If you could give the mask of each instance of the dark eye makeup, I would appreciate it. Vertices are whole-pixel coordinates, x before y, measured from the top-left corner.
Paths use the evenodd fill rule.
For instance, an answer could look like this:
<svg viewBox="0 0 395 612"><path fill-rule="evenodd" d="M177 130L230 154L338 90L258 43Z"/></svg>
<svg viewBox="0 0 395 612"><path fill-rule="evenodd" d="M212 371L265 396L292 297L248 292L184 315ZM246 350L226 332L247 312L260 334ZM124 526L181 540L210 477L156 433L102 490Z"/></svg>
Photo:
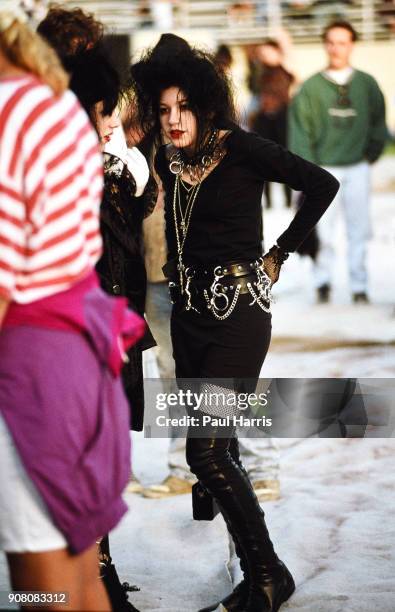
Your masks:
<svg viewBox="0 0 395 612"><path fill-rule="evenodd" d="M189 104L187 100L182 100L178 102L178 104L180 111L183 111L190 110L190 108ZM159 109L159 114L163 115L164 114L169 111L169 108L166 106L160 106Z"/></svg>

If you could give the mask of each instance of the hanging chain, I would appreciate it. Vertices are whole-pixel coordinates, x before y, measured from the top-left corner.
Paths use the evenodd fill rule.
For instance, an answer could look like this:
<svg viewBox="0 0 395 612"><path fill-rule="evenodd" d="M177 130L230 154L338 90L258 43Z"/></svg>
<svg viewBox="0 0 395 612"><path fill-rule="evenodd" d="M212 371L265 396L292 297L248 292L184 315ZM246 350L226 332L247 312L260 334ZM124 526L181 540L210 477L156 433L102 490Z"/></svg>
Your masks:
<svg viewBox="0 0 395 612"><path fill-rule="evenodd" d="M212 303L213 298L210 299L208 293L206 289L204 291L204 295L207 304L207 308L213 313L214 317L218 320L223 320L229 317L233 311L237 303L241 287L239 283L236 288L232 302L226 312L222 314L219 314L216 308Z"/></svg>
<svg viewBox="0 0 395 612"><path fill-rule="evenodd" d="M215 318L219 320L223 320L230 316L236 305L241 287L240 283L237 285L232 302L229 307L229 299L226 294L225 289L220 281L224 276L224 274L221 266L217 266L214 270L214 280L210 287L211 294L212 296L210 300L207 289L204 289L204 296L206 300L207 306L212 312ZM218 299L224 302L224 305L221 307L217 304Z"/></svg>
<svg viewBox="0 0 395 612"><path fill-rule="evenodd" d="M182 260L183 250L189 227L192 213L195 202L200 189L201 183L196 184L196 188L189 198L184 215L182 213L180 187L180 174L176 175L173 198L173 215L175 227L176 238L178 259L178 263L177 267L179 272L181 294L184 294L184 277L185 267ZM180 222L178 222L177 205L180 210ZM187 279L187 288L189 288L190 279Z"/></svg>
<svg viewBox="0 0 395 612"><path fill-rule="evenodd" d="M263 311L270 313L270 308L270 304L273 300L272 299L268 300L260 294L258 295L253 288L252 284L247 282L247 286L249 291L251 295L254 299L253 300L249 305L250 306L254 305L255 303L259 305ZM269 306L267 306L260 300L264 299L269 305Z"/></svg>
<svg viewBox="0 0 395 612"><path fill-rule="evenodd" d="M193 206L198 192L200 188L200 183L195 184L186 193L186 204L184 212L183 209L181 199L181 191L178 186L177 198L178 202L178 206L180 218L180 226L183 238L186 234L187 230L187 226L189 226L189 221ZM180 184L184 185L182 180L180 177Z"/></svg>
<svg viewBox="0 0 395 612"><path fill-rule="evenodd" d="M190 290L190 283L193 278L195 274L195 272L192 268L188 267L185 270L186 284L185 289L185 293L187 297L187 302L185 307L187 311L189 310L193 310L199 314L200 314L200 312L197 308L193 306L191 301L192 297Z"/></svg>

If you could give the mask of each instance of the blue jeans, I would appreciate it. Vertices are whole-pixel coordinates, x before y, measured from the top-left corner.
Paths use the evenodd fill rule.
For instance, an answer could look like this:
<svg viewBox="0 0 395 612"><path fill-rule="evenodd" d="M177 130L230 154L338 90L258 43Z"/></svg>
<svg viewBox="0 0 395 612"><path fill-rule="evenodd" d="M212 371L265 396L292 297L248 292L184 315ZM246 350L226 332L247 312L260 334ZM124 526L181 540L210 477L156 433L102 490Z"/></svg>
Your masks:
<svg viewBox="0 0 395 612"><path fill-rule="evenodd" d="M332 283L333 267L335 256L335 227L340 209L345 217L348 253L348 267L351 291L355 293L367 291L368 280L366 266L367 242L371 235L370 210L370 167L366 161L348 166L340 167L324 167L340 181L340 188L338 194L317 225L319 241L319 250L315 264L314 274L316 287Z"/></svg>

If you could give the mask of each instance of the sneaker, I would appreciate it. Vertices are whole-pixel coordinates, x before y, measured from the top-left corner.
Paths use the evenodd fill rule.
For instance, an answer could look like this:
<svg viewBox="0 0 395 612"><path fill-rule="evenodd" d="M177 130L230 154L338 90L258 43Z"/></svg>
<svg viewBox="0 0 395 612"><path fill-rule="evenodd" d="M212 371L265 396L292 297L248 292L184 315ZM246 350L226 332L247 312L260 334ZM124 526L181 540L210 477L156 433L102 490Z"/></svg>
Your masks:
<svg viewBox="0 0 395 612"><path fill-rule="evenodd" d="M140 494L142 493L144 489L141 483L137 477L132 473L131 472L129 479L126 489L126 492L131 493Z"/></svg>
<svg viewBox="0 0 395 612"><path fill-rule="evenodd" d="M328 303L330 298L330 287L328 284L324 284L317 288L317 302L320 304Z"/></svg>
<svg viewBox="0 0 395 612"><path fill-rule="evenodd" d="M161 484L153 485L144 489L142 493L145 498L157 499L184 494L191 493L193 484L191 481L173 476L168 476Z"/></svg>
<svg viewBox="0 0 395 612"><path fill-rule="evenodd" d="M271 480L259 480L251 481L256 495L259 501L274 501L280 499L280 482L276 479Z"/></svg>
<svg viewBox="0 0 395 612"><path fill-rule="evenodd" d="M369 303L369 299L366 293L364 292L356 292L358 293L353 293L352 299L354 304L367 304Z"/></svg>

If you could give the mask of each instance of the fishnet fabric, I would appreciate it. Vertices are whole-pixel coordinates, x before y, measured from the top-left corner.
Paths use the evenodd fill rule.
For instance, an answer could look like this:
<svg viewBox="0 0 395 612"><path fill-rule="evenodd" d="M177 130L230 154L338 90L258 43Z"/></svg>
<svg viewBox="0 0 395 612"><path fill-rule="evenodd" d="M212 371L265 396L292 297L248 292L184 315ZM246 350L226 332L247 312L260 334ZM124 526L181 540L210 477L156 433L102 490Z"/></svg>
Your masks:
<svg viewBox="0 0 395 612"><path fill-rule="evenodd" d="M200 407L200 411L211 416L213 416L221 418L239 416L240 411L237 406L237 394L234 390L213 384L205 383L201 385L200 389L203 399Z"/></svg>
<svg viewBox="0 0 395 612"><path fill-rule="evenodd" d="M278 281L282 264L288 258L289 254L275 244L264 256L263 259L263 266L266 273L269 277L272 283L273 284Z"/></svg>

